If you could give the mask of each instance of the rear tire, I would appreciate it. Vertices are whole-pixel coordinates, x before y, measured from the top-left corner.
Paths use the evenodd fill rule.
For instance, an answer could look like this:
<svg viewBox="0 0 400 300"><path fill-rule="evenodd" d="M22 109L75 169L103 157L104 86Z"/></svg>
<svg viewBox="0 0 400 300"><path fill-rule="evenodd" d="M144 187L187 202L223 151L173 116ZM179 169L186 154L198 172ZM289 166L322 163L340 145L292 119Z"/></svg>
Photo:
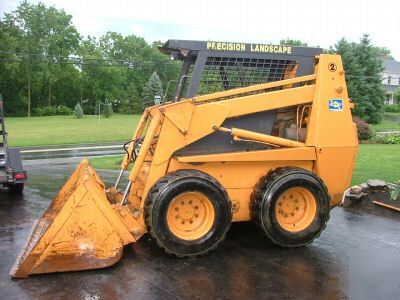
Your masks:
<svg viewBox="0 0 400 300"><path fill-rule="evenodd" d="M15 183L10 185L9 186L9 190L10 194L15 195L21 195L23 193L24 187L24 183Z"/></svg>
<svg viewBox="0 0 400 300"><path fill-rule="evenodd" d="M330 206L330 198L326 186L320 178L310 171L298 168L290 167L276 169L260 180L252 195L251 207L252 219L262 230L273 243L283 247L295 247L310 243L319 236L325 227L329 218Z"/></svg>
<svg viewBox="0 0 400 300"><path fill-rule="evenodd" d="M225 190L219 182L205 173L195 170L179 170L166 175L157 181L149 192L145 203L145 219L148 231L156 241L158 245L168 253L181 257L191 257L205 254L216 248L224 239L230 227L232 216L231 203Z"/></svg>

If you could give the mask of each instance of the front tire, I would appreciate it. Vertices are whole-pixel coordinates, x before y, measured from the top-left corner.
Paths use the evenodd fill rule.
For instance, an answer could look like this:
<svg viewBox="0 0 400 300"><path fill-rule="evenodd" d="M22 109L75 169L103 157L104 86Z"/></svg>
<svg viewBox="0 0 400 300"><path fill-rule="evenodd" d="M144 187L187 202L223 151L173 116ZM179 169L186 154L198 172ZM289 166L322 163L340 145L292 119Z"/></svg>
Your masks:
<svg viewBox="0 0 400 300"><path fill-rule="evenodd" d="M231 203L225 190L219 182L207 174L196 170L178 170L159 179L148 193L145 208L145 219L148 230L159 246L168 253L181 257L191 257L208 253L217 247L224 239L230 227L232 216Z"/></svg>
<svg viewBox="0 0 400 300"><path fill-rule="evenodd" d="M276 169L260 180L252 195L251 209L253 221L257 224L272 242L280 246L287 247L295 247L310 243L317 238L325 227L329 218L330 206L330 198L326 186L320 178L310 171L298 168L290 167Z"/></svg>

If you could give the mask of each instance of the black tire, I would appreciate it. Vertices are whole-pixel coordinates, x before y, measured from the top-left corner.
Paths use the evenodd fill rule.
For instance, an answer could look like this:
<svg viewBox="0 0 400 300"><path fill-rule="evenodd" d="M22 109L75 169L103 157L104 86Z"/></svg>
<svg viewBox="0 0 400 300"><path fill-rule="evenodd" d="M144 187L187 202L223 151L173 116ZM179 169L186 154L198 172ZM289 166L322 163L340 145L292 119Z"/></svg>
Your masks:
<svg viewBox="0 0 400 300"><path fill-rule="evenodd" d="M327 188L321 179L313 173L307 170L293 167L277 168L261 179L259 183L255 188L251 198L251 212L253 221L257 224L272 242L283 247L295 247L304 245L310 243L319 236L326 226L329 217L330 209L330 197ZM282 193L292 187L301 187L307 189L314 197L316 204L316 211L314 219L307 227L300 231L292 232L284 229L277 220L275 209L277 201Z"/></svg>
<svg viewBox="0 0 400 300"><path fill-rule="evenodd" d="M23 193L24 187L24 183L15 183L10 185L9 186L9 190L10 194L15 195L21 195Z"/></svg>
<svg viewBox="0 0 400 300"><path fill-rule="evenodd" d="M145 219L148 231L160 247L164 249L168 254L173 254L179 257L191 257L206 254L216 248L224 239L231 225L232 213L231 204L226 191L220 183L212 177L202 172L195 170L178 170L163 177L156 182L149 192L146 200L145 209ZM211 228L206 234L195 240L185 240L180 238L172 233L168 226L167 219L167 214L168 208L173 199L184 192L199 192L206 196L212 204L215 217Z"/></svg>

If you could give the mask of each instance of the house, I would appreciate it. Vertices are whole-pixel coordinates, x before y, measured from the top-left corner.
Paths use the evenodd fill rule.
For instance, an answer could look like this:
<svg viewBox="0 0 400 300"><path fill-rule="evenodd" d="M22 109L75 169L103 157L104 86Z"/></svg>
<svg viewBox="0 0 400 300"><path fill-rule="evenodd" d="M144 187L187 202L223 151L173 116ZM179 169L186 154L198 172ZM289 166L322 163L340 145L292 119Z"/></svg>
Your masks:
<svg viewBox="0 0 400 300"><path fill-rule="evenodd" d="M384 69L382 73L382 83L386 94L385 105L392 105L396 102L393 96L394 93L397 88L400 88L400 62L396 61L393 57L389 57L382 58Z"/></svg>

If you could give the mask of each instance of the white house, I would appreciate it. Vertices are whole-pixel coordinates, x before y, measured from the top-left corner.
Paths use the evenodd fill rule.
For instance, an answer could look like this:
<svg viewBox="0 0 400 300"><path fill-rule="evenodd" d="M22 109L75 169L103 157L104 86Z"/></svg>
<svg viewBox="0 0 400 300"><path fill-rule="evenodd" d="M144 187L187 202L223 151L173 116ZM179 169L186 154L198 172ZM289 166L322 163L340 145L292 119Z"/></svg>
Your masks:
<svg viewBox="0 0 400 300"><path fill-rule="evenodd" d="M385 102L386 105L392 105L396 103L393 96L395 90L400 87L400 63L393 58L389 57L382 58L384 69L382 73L382 81L383 87L386 93L386 97Z"/></svg>

